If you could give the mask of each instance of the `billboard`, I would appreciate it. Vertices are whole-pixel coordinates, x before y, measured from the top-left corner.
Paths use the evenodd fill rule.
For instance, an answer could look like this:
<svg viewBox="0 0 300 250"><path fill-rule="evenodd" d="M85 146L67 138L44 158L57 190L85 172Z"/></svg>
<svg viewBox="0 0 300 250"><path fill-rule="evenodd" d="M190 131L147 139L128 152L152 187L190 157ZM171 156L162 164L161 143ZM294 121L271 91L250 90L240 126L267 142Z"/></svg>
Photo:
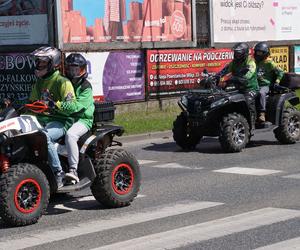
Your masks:
<svg viewBox="0 0 300 250"><path fill-rule="evenodd" d="M31 59L30 54L20 53L0 53L0 72L1 70L0 79L0 99L5 98L9 98L9 99L22 101L25 103L27 99L28 99L32 89L32 86L36 80L36 77L34 73L34 63Z"/></svg>
<svg viewBox="0 0 300 250"><path fill-rule="evenodd" d="M289 72L289 47L287 46L282 46L280 47L271 47L270 50L270 55L271 57L274 61L276 65L286 72Z"/></svg>
<svg viewBox="0 0 300 250"><path fill-rule="evenodd" d="M149 96L164 96L178 94L182 93L189 89L197 88L202 78L202 73L205 68L209 72L218 72L228 63L233 59L233 53L231 49L181 49L179 50L148 50L147 53L147 86Z"/></svg>
<svg viewBox="0 0 300 250"><path fill-rule="evenodd" d="M46 0L0 0L0 45L21 45L44 44L48 44L48 30L47 11Z"/></svg>
<svg viewBox="0 0 300 250"><path fill-rule="evenodd" d="M103 0L88 0L88 4L86 0L61 0L63 43L68 44L97 43L120 42L124 43L137 42L192 41L192 24L191 15L192 5L191 0Z"/></svg>
<svg viewBox="0 0 300 250"><path fill-rule="evenodd" d="M299 0L219 0L211 0L212 4L212 39L213 43L233 43L239 41L266 41L268 40L277 41L300 40L300 25L297 20L300 15Z"/></svg>
<svg viewBox="0 0 300 250"><path fill-rule="evenodd" d="M88 79L91 83L93 88L93 95L95 100L101 101L105 99L107 101L112 101L116 103L141 100L145 100L145 88L144 84L145 80L144 75L144 55L142 51L120 51L118 52L105 52L81 53L86 59L88 63Z"/></svg>
<svg viewBox="0 0 300 250"><path fill-rule="evenodd" d="M298 74L300 74L300 46L294 46L294 72Z"/></svg>

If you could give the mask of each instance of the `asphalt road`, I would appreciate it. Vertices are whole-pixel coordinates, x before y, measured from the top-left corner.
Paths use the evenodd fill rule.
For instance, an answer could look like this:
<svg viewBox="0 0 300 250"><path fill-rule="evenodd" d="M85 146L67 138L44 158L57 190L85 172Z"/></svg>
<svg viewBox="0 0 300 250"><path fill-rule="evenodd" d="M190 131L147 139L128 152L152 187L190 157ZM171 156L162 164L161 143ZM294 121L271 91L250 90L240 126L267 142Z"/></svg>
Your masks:
<svg viewBox="0 0 300 250"><path fill-rule="evenodd" d="M217 140L212 138L204 138L193 152L185 152L180 150L173 141L170 133L164 133L154 136L130 137L122 139L125 149L133 153L140 162L142 171L142 186L139 196L129 207L118 209L106 209L96 202L91 195L89 190L56 197L51 203L45 216L35 225L18 228L7 228L0 219L0 249L61 249L211 249L300 249L300 201L299 197L300 179L300 143L292 145L281 145L277 143L272 132L256 134L253 143L242 152L233 154L223 154Z"/></svg>

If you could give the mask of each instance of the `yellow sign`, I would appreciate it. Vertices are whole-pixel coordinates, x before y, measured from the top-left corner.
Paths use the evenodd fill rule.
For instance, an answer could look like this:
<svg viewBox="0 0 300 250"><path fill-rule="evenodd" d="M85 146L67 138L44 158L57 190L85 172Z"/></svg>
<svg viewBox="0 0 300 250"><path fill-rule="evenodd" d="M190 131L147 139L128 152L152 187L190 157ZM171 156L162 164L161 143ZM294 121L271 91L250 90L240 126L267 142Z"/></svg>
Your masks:
<svg viewBox="0 0 300 250"><path fill-rule="evenodd" d="M289 48L288 46L285 46L281 47L273 47L270 49L271 53L271 56L274 61L276 65L283 69L285 72L289 72Z"/></svg>

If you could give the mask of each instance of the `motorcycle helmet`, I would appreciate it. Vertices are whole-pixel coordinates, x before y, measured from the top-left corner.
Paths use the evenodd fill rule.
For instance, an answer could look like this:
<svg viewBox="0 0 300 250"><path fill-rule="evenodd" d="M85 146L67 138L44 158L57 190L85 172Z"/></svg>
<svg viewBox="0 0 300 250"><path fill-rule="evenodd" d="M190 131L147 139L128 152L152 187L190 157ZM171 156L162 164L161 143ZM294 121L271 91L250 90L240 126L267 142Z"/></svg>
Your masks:
<svg viewBox="0 0 300 250"><path fill-rule="evenodd" d="M60 66L61 62L61 52L57 49L53 47L50 47L44 46L37 49L31 53L32 56L35 63L35 75L39 78L43 78L49 75L56 69Z"/></svg>
<svg viewBox="0 0 300 250"><path fill-rule="evenodd" d="M249 45L246 43L238 43L234 45L232 49L234 53L234 58L233 60L238 63L241 63L245 61L249 55Z"/></svg>
<svg viewBox="0 0 300 250"><path fill-rule="evenodd" d="M260 61L262 61L266 59L270 54L270 49L267 43L265 42L260 42L256 44L254 48L254 56L255 60L259 62Z"/></svg>
<svg viewBox="0 0 300 250"><path fill-rule="evenodd" d="M66 57L64 65L65 67L65 75L71 80L73 84L77 84L78 83L82 81L80 80L86 79L88 75L87 70L87 62L86 60L81 54L77 53L73 53Z"/></svg>

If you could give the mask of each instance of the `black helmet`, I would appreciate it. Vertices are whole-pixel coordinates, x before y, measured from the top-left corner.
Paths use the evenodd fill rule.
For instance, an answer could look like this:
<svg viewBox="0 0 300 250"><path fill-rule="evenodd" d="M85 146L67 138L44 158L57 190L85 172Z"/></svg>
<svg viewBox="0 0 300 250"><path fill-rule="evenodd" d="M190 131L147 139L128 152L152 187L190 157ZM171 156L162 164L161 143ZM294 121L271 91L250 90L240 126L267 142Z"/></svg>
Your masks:
<svg viewBox="0 0 300 250"><path fill-rule="evenodd" d="M244 62L247 58L249 54L249 45L246 43L238 43L234 45L232 49L234 52L234 61L240 63Z"/></svg>
<svg viewBox="0 0 300 250"><path fill-rule="evenodd" d="M49 47L43 46L33 51L31 54L35 63L35 73L37 77L42 78L50 74L61 65L61 52L57 49L53 47Z"/></svg>
<svg viewBox="0 0 300 250"><path fill-rule="evenodd" d="M261 61L266 59L270 54L270 49L267 43L265 42L260 42L256 44L254 48L254 57L256 61Z"/></svg>
<svg viewBox="0 0 300 250"><path fill-rule="evenodd" d="M71 53L65 60L65 75L73 82L71 83L77 84L82 79L86 79L88 75L87 70L87 62L86 60L81 54L77 53Z"/></svg>

